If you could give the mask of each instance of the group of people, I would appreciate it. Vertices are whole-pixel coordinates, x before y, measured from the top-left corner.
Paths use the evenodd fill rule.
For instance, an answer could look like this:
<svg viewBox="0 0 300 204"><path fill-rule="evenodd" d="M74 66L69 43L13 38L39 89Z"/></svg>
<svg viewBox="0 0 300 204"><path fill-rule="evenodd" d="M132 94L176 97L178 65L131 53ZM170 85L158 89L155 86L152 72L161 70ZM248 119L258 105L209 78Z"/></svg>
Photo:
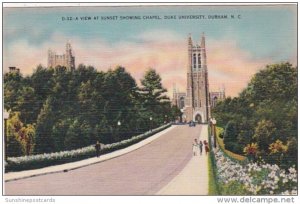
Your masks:
<svg viewBox="0 0 300 204"><path fill-rule="evenodd" d="M196 156L198 151L200 156L201 154L202 156L203 149L203 145L204 147L206 156L208 154L209 150L208 142L205 140L202 142L200 139L199 143L197 139L195 139L192 146L193 146L193 155Z"/></svg>

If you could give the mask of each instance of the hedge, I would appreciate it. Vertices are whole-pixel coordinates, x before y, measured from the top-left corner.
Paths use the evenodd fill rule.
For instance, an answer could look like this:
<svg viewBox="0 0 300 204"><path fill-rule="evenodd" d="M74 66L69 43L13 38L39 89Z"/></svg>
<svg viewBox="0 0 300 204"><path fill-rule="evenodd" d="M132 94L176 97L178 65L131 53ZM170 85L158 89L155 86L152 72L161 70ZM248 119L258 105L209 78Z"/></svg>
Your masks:
<svg viewBox="0 0 300 204"><path fill-rule="evenodd" d="M5 172L18 171L34 169L41 168L49 166L62 164L81 160L93 157L95 157L96 153L95 151L94 144L86 147L74 150L57 152L26 156L16 157L9 157L5 163ZM139 142L167 128L171 126L171 123L169 123L160 127L144 133L122 141L115 143L104 145L101 149L100 154L106 154L124 148Z"/></svg>
<svg viewBox="0 0 300 204"><path fill-rule="evenodd" d="M217 137L217 141L221 151L223 152L225 156L234 161L240 163L244 164L248 163L248 161L247 157L237 154L225 149L223 141L224 140L220 138L220 134L223 130L222 128L218 127L216 127L217 132L216 139Z"/></svg>

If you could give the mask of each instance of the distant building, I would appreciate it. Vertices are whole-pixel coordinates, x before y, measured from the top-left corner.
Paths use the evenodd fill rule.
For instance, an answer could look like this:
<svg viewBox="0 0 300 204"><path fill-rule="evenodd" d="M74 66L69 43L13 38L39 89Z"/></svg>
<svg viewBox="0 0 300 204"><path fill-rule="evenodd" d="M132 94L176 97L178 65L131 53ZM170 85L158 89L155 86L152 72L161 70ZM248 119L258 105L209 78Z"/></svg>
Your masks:
<svg viewBox="0 0 300 204"><path fill-rule="evenodd" d="M66 43L66 53L61 55L58 55L53 51L49 49L48 54L48 67L52 67L54 68L57 66L64 66L68 69L70 70L74 70L75 68L75 55L74 57L72 50L70 42Z"/></svg>
<svg viewBox="0 0 300 204"><path fill-rule="evenodd" d="M176 91L176 90L174 87L173 94L172 105L176 106L180 109L183 109L185 107L185 103L186 93L184 92L180 92Z"/></svg>
<svg viewBox="0 0 300 204"><path fill-rule="evenodd" d="M210 100L211 108L214 108L218 102L224 100L226 96L225 95L225 90L224 88L219 91L217 92L210 92Z"/></svg>
<svg viewBox="0 0 300 204"><path fill-rule="evenodd" d="M217 92L209 92L208 73L206 53L205 38L204 33L200 39L200 44L193 43L191 35L189 35L187 43L187 58L188 62L187 73L187 89L186 93L176 91L175 87L173 93L173 97L172 104L180 108L183 114L182 117L183 121L196 121L200 123L207 123L211 116L211 108L215 106L217 102L225 98L225 88L221 91Z"/></svg>
<svg viewBox="0 0 300 204"><path fill-rule="evenodd" d="M9 72L12 73L20 73L20 69L15 67L9 67Z"/></svg>

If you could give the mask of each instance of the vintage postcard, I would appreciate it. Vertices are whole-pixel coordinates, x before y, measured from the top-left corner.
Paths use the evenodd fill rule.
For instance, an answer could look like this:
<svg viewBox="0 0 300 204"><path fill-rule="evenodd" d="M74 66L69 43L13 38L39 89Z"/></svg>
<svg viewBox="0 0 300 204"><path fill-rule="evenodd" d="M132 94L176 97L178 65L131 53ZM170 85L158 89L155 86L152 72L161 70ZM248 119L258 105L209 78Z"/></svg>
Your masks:
<svg viewBox="0 0 300 204"><path fill-rule="evenodd" d="M290 203L298 194L298 122L297 3L239 4L203 4L199 3L155 4L140 3L130 4L79 4L26 4L3 4L2 24L3 44L3 150L3 196L46 196L42 202L55 202L55 196L150 195L193 195L210 197L219 196L251 196L258 195L263 197L217 197L220 204L230 198L237 198L236 202L261 202L257 199L271 198L268 202ZM17 202L14 197L6 197L6 202ZM35 197L29 197L34 202L38 202Z"/></svg>

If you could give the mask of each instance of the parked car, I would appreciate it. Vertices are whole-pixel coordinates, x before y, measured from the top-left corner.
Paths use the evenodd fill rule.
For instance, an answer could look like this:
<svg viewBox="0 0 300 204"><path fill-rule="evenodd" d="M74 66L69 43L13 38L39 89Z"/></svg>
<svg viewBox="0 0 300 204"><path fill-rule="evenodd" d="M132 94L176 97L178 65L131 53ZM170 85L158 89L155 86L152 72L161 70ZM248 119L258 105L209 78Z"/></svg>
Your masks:
<svg viewBox="0 0 300 204"><path fill-rule="evenodd" d="M197 124L193 121L190 121L189 123L189 127L195 127L196 125Z"/></svg>

